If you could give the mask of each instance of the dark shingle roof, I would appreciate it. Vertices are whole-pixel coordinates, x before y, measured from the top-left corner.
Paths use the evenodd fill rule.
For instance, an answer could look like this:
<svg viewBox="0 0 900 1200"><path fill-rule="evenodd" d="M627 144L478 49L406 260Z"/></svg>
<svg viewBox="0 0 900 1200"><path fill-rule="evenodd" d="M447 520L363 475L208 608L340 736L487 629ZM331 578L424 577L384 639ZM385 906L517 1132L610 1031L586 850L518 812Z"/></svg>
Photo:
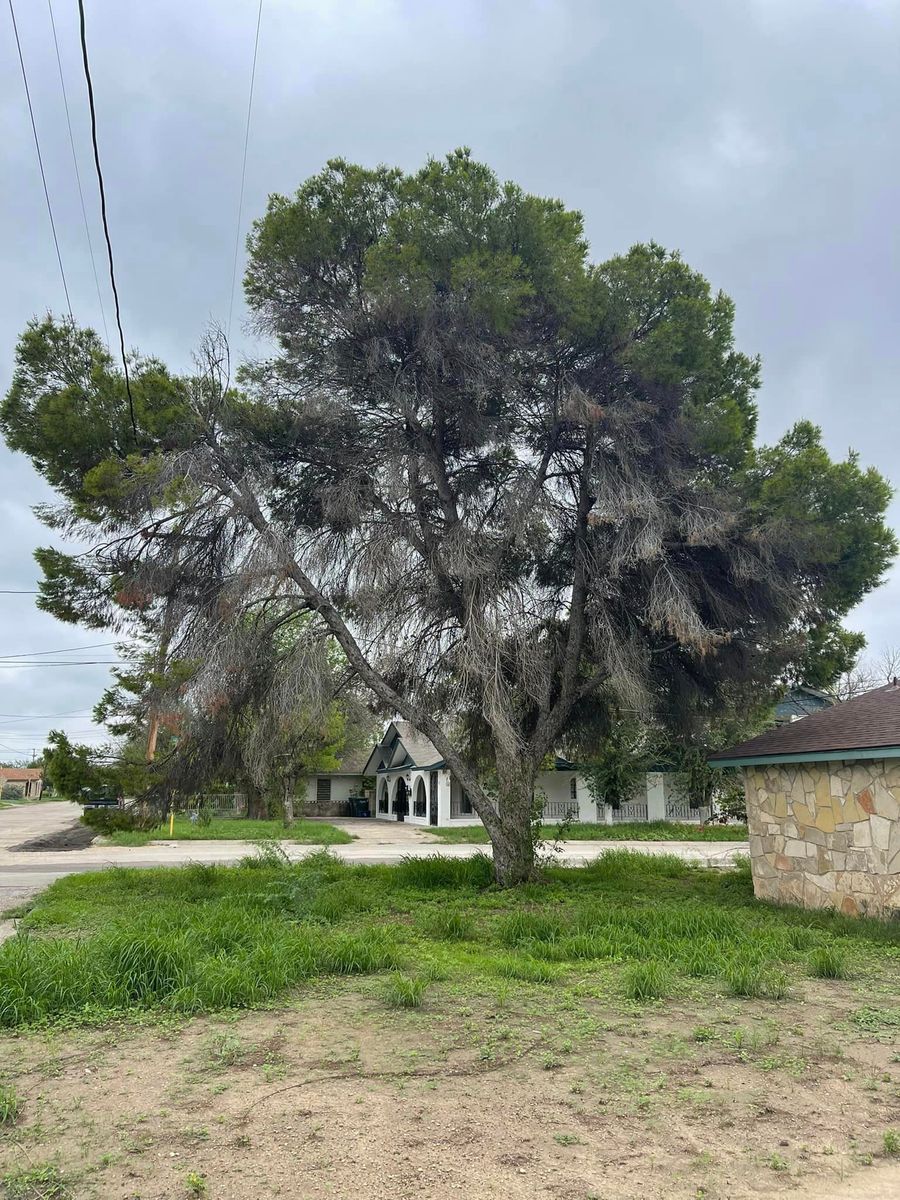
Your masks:
<svg viewBox="0 0 900 1200"><path fill-rule="evenodd" d="M744 759L817 753L832 754L839 751L888 749L900 750L900 685L892 683L845 702L768 731L731 748L712 754L709 761Z"/></svg>

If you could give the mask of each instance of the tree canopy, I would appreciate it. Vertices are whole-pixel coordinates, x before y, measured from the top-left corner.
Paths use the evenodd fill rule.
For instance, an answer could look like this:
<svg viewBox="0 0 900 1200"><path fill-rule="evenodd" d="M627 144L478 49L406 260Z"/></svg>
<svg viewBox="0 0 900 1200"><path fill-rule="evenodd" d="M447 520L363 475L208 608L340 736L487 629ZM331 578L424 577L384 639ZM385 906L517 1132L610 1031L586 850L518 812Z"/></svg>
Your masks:
<svg viewBox="0 0 900 1200"><path fill-rule="evenodd" d="M16 374L0 418L8 443L26 452L67 501L47 521L92 539L93 555L76 561L42 550L43 603L64 617L104 623L168 615L178 653L229 680L231 649L249 619L299 631L291 656L302 657L325 631L339 645L357 681L430 737L470 795L493 840L498 879L513 883L531 871L530 814L535 773L553 748L590 746L620 711L643 714L675 730L708 720L728 698L766 693L802 666L815 643L850 651L840 620L880 580L897 547L883 517L891 491L875 470L829 459L817 427L802 421L773 448L755 445L759 362L734 347L732 302L675 254L651 242L601 264L590 263L580 214L497 179L489 168L461 150L412 174L333 161L292 197L274 196L251 234L245 288L256 329L274 342L274 354L249 365L230 388L221 339L207 339L196 373L181 379L151 359L134 361L138 439L130 435L119 373L94 334L50 319L32 324L19 343ZM71 461L64 440L78 433Z"/></svg>

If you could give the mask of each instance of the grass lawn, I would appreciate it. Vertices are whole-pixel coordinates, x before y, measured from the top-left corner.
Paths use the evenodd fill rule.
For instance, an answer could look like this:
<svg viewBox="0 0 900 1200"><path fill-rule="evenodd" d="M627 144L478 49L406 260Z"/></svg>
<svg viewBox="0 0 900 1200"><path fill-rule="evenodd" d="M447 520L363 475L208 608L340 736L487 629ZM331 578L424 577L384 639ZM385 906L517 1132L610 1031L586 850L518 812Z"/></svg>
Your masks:
<svg viewBox="0 0 900 1200"><path fill-rule="evenodd" d="M734 842L745 841L748 835L747 826L742 824L701 826L697 824L662 821L632 822L609 825L590 823L574 823L570 825L548 824L542 826L542 838L550 843L559 838L567 840L608 840ZM428 827L427 832L449 843L464 843L487 844L490 839L483 825L460 827Z"/></svg>
<svg viewBox="0 0 900 1200"><path fill-rule="evenodd" d="M326 822L298 819L288 829L281 820L263 820L218 818L203 826L191 822L185 815L176 815L172 839L177 840L240 840L277 839L309 844L331 845L348 843L354 840L350 834ZM106 841L123 846L147 845L150 841L169 839L169 826L167 820L154 830L147 832L121 831L106 835Z"/></svg>
<svg viewBox="0 0 900 1200"><path fill-rule="evenodd" d="M803 1195L807 1183L833 1186L867 1165L871 1182L888 1177L900 1140L899 996L900 930L887 924L755 903L746 869L722 873L617 848L586 869L548 868L536 883L511 891L494 888L487 859L410 859L395 867L341 864L325 852L291 866L270 849L237 867L197 865L157 870L116 869L62 878L36 898L0 955L0 1134L0 1177L12 1196L231 1195L377 1195L384 1200L455 1195L476 1200L550 1193L578 1200L600 1195L632 1200ZM298 1193L297 1179L316 1182Z"/></svg>

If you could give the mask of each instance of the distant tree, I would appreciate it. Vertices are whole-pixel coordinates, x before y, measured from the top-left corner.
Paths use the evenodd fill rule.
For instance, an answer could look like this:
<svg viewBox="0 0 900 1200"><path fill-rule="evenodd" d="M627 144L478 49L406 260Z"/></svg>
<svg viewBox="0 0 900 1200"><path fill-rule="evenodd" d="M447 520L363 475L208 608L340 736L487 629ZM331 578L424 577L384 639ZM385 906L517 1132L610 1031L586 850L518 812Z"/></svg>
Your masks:
<svg viewBox="0 0 900 1200"><path fill-rule="evenodd" d="M273 337L277 352L243 371L240 394L227 386L224 347L208 340L196 375L177 380L151 360L134 360L138 439L130 435L120 376L93 335L51 322L30 326L19 347L15 377L0 418L9 445L27 452L69 503L47 520L92 542L93 555L77 559L42 551L43 605L70 619L123 623L122 597L153 615L169 604L179 656L218 664L225 694L233 681L221 648L255 614L316 614L292 655L301 656L314 628L332 635L361 685L428 735L470 796L491 837L498 880L515 884L532 872L531 796L540 764L563 740L589 747L617 708L638 711L669 729L688 728L727 691L768 693L802 659L811 629L831 629L881 578L897 547L884 521L889 485L854 459L832 463L815 427L803 421L773 448L754 447L758 363L733 347L733 304L675 255L651 243L597 266L588 262L580 215L506 184L462 150L411 175L334 161L290 198L275 196L251 236L246 293L258 331ZM451 719L490 750L485 771L467 738L447 735Z"/></svg>

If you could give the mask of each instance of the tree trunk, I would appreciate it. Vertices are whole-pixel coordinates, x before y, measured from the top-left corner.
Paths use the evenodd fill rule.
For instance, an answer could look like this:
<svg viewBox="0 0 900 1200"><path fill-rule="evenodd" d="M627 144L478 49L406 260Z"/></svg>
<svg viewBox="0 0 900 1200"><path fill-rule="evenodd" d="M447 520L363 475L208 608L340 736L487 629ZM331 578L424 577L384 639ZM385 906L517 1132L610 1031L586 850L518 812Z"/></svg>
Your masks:
<svg viewBox="0 0 900 1200"><path fill-rule="evenodd" d="M293 780L289 783L285 783L283 791L283 818L285 826L289 827L293 825L295 820L294 807Z"/></svg>
<svg viewBox="0 0 900 1200"><path fill-rule="evenodd" d="M534 784L534 774L517 773L515 779L501 780L497 814L490 823L489 829L493 850L494 872L497 883L502 887L516 886L533 878L535 871L535 852L532 827Z"/></svg>
<svg viewBox="0 0 900 1200"><path fill-rule="evenodd" d="M246 780L245 787L247 797L248 819L268 820L268 799L252 781Z"/></svg>

